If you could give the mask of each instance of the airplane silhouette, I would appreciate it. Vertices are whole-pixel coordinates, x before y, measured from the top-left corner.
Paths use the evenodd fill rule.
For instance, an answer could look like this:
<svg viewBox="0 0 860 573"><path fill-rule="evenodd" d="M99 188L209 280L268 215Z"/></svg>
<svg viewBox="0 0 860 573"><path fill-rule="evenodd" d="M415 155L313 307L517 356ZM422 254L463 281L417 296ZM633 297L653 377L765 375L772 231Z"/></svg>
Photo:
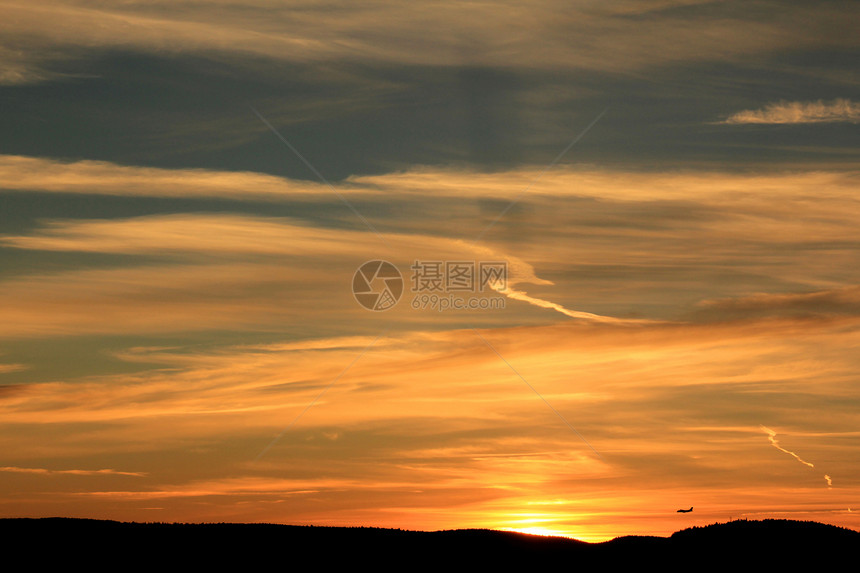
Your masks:
<svg viewBox="0 0 860 573"><path fill-rule="evenodd" d="M693 511L693 507L688 508L690 509L680 509L676 511L679 513L688 513Z"/></svg>

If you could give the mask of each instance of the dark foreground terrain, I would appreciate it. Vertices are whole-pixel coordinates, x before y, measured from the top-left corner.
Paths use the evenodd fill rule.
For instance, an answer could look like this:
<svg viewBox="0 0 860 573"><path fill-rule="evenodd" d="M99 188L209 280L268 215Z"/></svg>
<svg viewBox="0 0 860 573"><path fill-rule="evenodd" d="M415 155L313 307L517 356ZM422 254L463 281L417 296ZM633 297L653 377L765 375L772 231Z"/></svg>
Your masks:
<svg viewBox="0 0 860 573"><path fill-rule="evenodd" d="M83 519L49 518L41 519L0 519L0 535L8 563L12 556L22 556L26 568L77 564L99 569L121 570L154 567L167 570L236 567L242 570L280 570L343 567L353 569L366 566L385 570L464 569L511 568L580 570L584 568L657 565L661 570L710 570L721 566L742 570L838 565L846 558L852 570L860 557L860 532L814 522L780 520L738 521L682 530L669 537L621 537L605 543L592 544L565 538L535 536L488 530L463 530L424 532L371 528L342 528L255 524L198 524L130 523Z"/></svg>

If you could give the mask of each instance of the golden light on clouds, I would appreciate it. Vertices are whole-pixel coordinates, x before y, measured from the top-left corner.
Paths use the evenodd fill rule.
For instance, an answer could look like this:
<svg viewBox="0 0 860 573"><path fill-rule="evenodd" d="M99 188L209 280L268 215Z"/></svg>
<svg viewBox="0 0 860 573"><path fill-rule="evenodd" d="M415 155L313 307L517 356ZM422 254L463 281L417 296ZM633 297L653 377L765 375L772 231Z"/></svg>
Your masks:
<svg viewBox="0 0 860 573"><path fill-rule="evenodd" d="M836 520L834 501L851 499L856 461L847 450L830 460L829 473L843 477L834 499L788 504L781 491L819 488L817 475L810 479L767 459L758 425L737 425L749 413L790 427L797 412L815 412L817 400L846 391L844 375L858 365L850 349L858 342L856 323L767 322L746 324L616 327L575 325L507 329L485 336L602 454L599 459L470 331L389 337L357 362L260 461L252 459L366 346L367 340L350 339L228 349L204 355L179 349L137 349L133 357L166 365L150 373L33 386L3 399L3 423L43 430L3 444L13 459L58 457L115 459L123 452L134 452L139 461L158 451L205 460L218 451L216 475L202 481L197 467L173 468L137 461L121 475L135 475L146 467L145 483L105 483L100 490L71 496L32 481L31 487L83 516L109 499L115 516L142 518L140 503L158 500L166 517L179 519L189 502L211 501L209 519L275 520L286 510L292 521L442 528L453 523L516 529L539 528L596 540L620 534L628 528L666 534L677 521L670 514L681 499L707 509L694 517L704 521L734 517L727 498L734 494L746 511L810 511ZM851 407L831 414L827 435L807 437L809 451L817 452L850 431ZM776 410L771 403L775 395L797 396ZM814 376L816 393L809 396L805 380ZM46 431L52 436L50 445L37 436ZM524 518L524 506L539 508ZM639 522L645 515L655 519L650 525ZM719 483L720 497L709 491ZM549 504L547 498L569 500Z"/></svg>
<svg viewBox="0 0 860 573"><path fill-rule="evenodd" d="M27 46L30 52L14 49L1 52L9 71L1 78L12 85L55 78L43 69L43 63L89 49L137 50L159 54L200 54L228 60L259 57L320 64L345 59L393 64L445 65L464 60L472 65L513 65L525 67L625 71L645 69L670 62L707 61L716 57L732 60L780 48L821 45L821 39L799 34L798 12L817 25L831 27L836 38L851 43L850 33L830 11L805 12L794 6L782 7L782 18L775 21L726 17L706 19L684 17L683 8L692 4L685 0L665 2L626 2L609 5L590 1L574 3L544 0L525 6L507 5L494 9L447 0L430 6L389 1L363 5L330 6L311 1L280 4L235 1L200 4L196 2L116 3L67 1L3 2L7 16L0 28L13 47ZM575 49L571 49L570 37L580 38Z"/></svg>
<svg viewBox="0 0 860 573"><path fill-rule="evenodd" d="M0 0L0 92L9 109L0 124L0 516L59 515L145 521L234 521L440 529L486 527L599 540L626 534L666 534L688 526L746 517L801 517L857 528L860 368L860 205L856 146L858 37L844 6L661 0L615 2L542 0L525 6L460 2L288 3L250 1L105 2ZM388 310L357 301L395 293L401 298ZM402 278L361 275L365 268L397 269ZM481 276L484 262L504 269L504 276Z"/></svg>
<svg viewBox="0 0 860 573"><path fill-rule="evenodd" d="M846 122L855 123L860 122L860 105L846 99L837 99L831 102L818 101L814 102L782 102L768 104L763 110L746 110L738 112L729 117L725 122L729 124L792 124L838 122Z"/></svg>

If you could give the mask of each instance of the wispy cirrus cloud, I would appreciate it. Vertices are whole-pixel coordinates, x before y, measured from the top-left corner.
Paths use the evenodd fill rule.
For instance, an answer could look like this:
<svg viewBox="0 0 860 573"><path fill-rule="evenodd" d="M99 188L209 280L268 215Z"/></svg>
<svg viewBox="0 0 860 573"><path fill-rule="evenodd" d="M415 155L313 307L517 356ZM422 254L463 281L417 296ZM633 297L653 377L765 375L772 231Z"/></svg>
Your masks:
<svg viewBox="0 0 860 573"><path fill-rule="evenodd" d="M130 472L111 469L87 470L78 469L58 470L54 470L43 468L33 468L10 466L0 467L0 472L15 473L46 475L77 475L84 476L107 475L125 476L144 477L149 474L143 472Z"/></svg>
<svg viewBox="0 0 860 573"><path fill-rule="evenodd" d="M800 293L760 293L734 298L702 301L697 305L707 314L737 318L741 317L793 315L798 316L821 316L860 315L860 286L851 286L842 288Z"/></svg>
<svg viewBox="0 0 860 573"><path fill-rule="evenodd" d="M804 138L832 130L781 129L803 140L756 141L761 130L694 125L746 109L745 123L850 122L857 104L811 100L855 93L858 37L843 3L715 2L707 0L536 0L525 7L515 2L254 0L0 0L0 82L15 113L4 114L5 156L0 156L0 347L2 355L0 395L0 514L85 515L139 521L158 508L160 520L267 521L431 528L544 526L580 537L673 531L677 498L694 499L704 518L721 521L745 512L843 507L860 492L857 373L860 369L860 260L858 176L850 144ZM414 260L506 260L510 270L502 311L417 312L407 297L386 313L369 313L355 304L349 285L357 265L378 257L394 262L405 276ZM807 436L801 451L823 452L840 488L828 491L780 453L785 464L762 464L760 422ZM531 185L588 108L613 109L569 160L623 167L602 169L567 163ZM248 103L260 108L336 188L291 178L311 176L249 112ZM388 239L383 245L337 200L340 193ZM774 154L774 168L755 172L729 169L763 164L747 146ZM600 452L600 460L551 411L555 409ZM799 101L765 107L764 92ZM513 201L518 201L486 236L478 234ZM283 433L263 459L253 457Z"/></svg>
<svg viewBox="0 0 860 573"><path fill-rule="evenodd" d="M121 165L104 161L66 161L48 158L7 155L0 155L0 188L8 190L22 190L43 192L102 195L189 198L219 198L253 200L299 200L310 197L327 197L331 192L322 185L314 182L291 180L261 173L220 171L201 169L169 169ZM372 190L364 189L365 194L371 194Z"/></svg>
<svg viewBox="0 0 860 573"><path fill-rule="evenodd" d="M435 198L519 200L523 203L551 198L590 198L623 202L696 200L711 202L747 197L753 192L794 197L809 196L811 188L826 190L828 196L838 195L851 196L859 175L856 170L817 170L801 173L773 171L746 174L712 170L658 172L602 169L591 166L556 166L551 176L533 184L543 170L542 166L522 165L505 171L482 172L465 168L420 167L375 175L354 175L333 185L339 194L371 201L407 203L416 200L429 201ZM255 172L241 172L210 169L173 169L119 164L106 161L74 160L14 155L0 155L0 190L137 197L240 199L250 201L337 201L336 195L325 184ZM496 212L485 214L496 218L503 206Z"/></svg>
<svg viewBox="0 0 860 573"><path fill-rule="evenodd" d="M0 306L6 318L0 332L27 334L98 332L103 328L168 329L244 328L262 327L283 321L289 315L356 311L350 295L343 288L354 268L374 252L407 270L414 260L478 258L508 262L508 286L524 284L553 285L537 276L533 265L500 250L455 239L421 234L388 234L393 248L381 247L374 236L365 232L314 227L292 219L230 215L182 214L93 221L57 221L49 224L40 235L2 237L0 244L21 249L74 252L139 254L167 259L170 264L67 271L50 275L21 276L0 283ZM612 317L569 310L563 306L529 297L523 291L508 289L498 290L501 295L584 320L615 321ZM327 292L329 301L325 308L316 308L312 301ZM93 307L101 308L101 313L91 313ZM319 260L328 262L320 269Z"/></svg>
<svg viewBox="0 0 860 573"><path fill-rule="evenodd" d="M4 364L0 363L0 374L5 373L11 372L15 372L28 369L29 366L22 364Z"/></svg>
<svg viewBox="0 0 860 573"><path fill-rule="evenodd" d="M782 7L777 18L762 19L754 12L746 14L734 4L724 11L708 2L671 1L602 3L543 0L524 7L506 3L499 7L450 1L405 3L386 1L366 4L299 2L282 5L260 2L207 2L209 10L201 9L198 2L110 3L63 0L59 1L3 2L3 10L8 16L0 25L0 31L15 48L2 55L12 72L1 77L8 83L36 82L49 76L42 64L50 62L59 52L87 54L95 51L130 50L162 54L200 54L223 59L267 57L277 61L330 62L359 60L392 64L447 65L453 62L505 66L605 70L631 70L665 63L747 58L751 54L799 44L826 45L829 39L794 32L809 19L828 24L839 21L832 10L820 9L797 18L798 8ZM852 36L846 31L842 41L849 42ZM571 45L571 36L580 39Z"/></svg>
<svg viewBox="0 0 860 573"><path fill-rule="evenodd" d="M331 210L312 206L289 217L260 216L266 210L260 203L243 206L252 213L180 213L118 218L44 220L26 233L0 235L0 248L69 253L68 262L80 256L129 255L122 267L61 269L8 275L0 282L1 334L20 334L189 329L270 327L292 316L355 310L345 276L371 257L389 259L405 271L416 260L506 260L511 264L507 295L514 309L547 309L575 319L613 321L617 317L662 319L679 317L703 299L701 313L725 318L756 309L757 316L800 311L852 313L853 293L838 291L860 283L852 232L860 211L855 195L857 172L765 173L651 173L562 167L519 199L520 212L513 212L478 245L471 240L532 182L537 170L526 168L491 174L455 169L427 169L352 178L335 184L339 192L372 212L376 204L397 205L398 219L373 218L388 238L386 246L360 226L342 228L349 215L345 208L331 220ZM122 194L135 197L230 198L321 205L338 201L326 186L255 173L133 167L109 163L0 156L0 170L9 187L29 192ZM660 304L660 314L632 316L629 301ZM666 281L683 281L686 301L668 295ZM324 309L312 302L325 292L329 303ZM790 293L826 291L834 293L805 296ZM749 299L759 291L768 300Z"/></svg>
<svg viewBox="0 0 860 573"><path fill-rule="evenodd" d="M766 322L707 325L652 325L637 329L571 323L483 331L499 352L599 449L606 460L596 459L471 330L410 333L384 339L330 389L259 465L252 457L352 361L368 338L349 337L219 348L136 349L128 355L137 360L151 359L168 367L151 371L35 385L12 401L0 402L0 419L11 428L33 428L3 443L8 456L69 456L91 460L133 452L149 475L131 487L106 484L92 488L39 493L45 499L132 517L148 499L162 499L171 519L179 519L189 498L229 499L231 503L214 503L206 519L310 520L397 525L402 514L419 513L422 526L445 527L445 520L462 519L463 504L474 513L475 525L509 526L523 510L563 525L581 521L597 528L610 511L619 519L641 520L642 512L660 514L678 494L705 496L714 518L737 508L737 497L751 497L745 509L771 509L785 500L784 488L797 488L798 476L744 455L762 439L749 431L750 417L766 408L773 427L796 426L799 409L807 415L801 427L821 429L807 436L808 447L823 448L843 431L844 453L830 461L828 475L856 475L856 410L849 396L835 409L830 398L856 370L857 326ZM847 478L843 490L832 490L841 502L856 493L856 481ZM48 424L62 430L48 442L37 430ZM45 472L24 464L2 475ZM178 457L193 463L164 464ZM826 421L814 416L828 407Z"/></svg>
<svg viewBox="0 0 860 573"><path fill-rule="evenodd" d="M837 99L830 102L820 101L810 102L789 102L785 101L767 104L763 109L753 110L743 110L732 115L721 123L732 124L800 124L845 122L856 123L860 122L860 104L847 99Z"/></svg>

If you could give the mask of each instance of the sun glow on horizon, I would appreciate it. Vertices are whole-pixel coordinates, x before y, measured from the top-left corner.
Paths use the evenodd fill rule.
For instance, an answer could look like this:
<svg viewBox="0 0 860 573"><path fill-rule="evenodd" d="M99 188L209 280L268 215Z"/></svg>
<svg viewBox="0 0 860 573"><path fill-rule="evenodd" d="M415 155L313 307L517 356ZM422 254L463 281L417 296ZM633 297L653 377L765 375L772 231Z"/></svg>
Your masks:
<svg viewBox="0 0 860 573"><path fill-rule="evenodd" d="M601 535L590 532L582 527L573 527L568 524L569 520L575 520L577 516L573 515L564 517L548 513L518 513L500 517L497 525L491 528L498 530L514 532L537 536L552 537L561 537L590 542L600 542L612 539L613 536Z"/></svg>
<svg viewBox="0 0 860 573"><path fill-rule="evenodd" d="M528 527L507 527L499 528L497 530L515 532L530 535L545 537L561 537L591 543L599 543L611 540L618 536L612 535L605 535L593 534L585 532L581 529L569 529L562 526L545 527L543 526L530 526Z"/></svg>

